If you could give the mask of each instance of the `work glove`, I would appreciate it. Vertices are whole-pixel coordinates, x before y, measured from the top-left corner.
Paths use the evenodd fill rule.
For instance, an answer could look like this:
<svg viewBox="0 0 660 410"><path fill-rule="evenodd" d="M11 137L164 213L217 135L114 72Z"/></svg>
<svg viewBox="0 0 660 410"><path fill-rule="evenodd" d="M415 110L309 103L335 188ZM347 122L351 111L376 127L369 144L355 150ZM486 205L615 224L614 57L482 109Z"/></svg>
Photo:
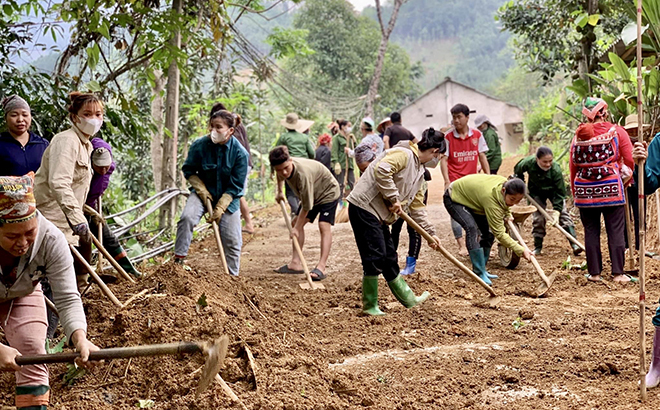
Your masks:
<svg viewBox="0 0 660 410"><path fill-rule="evenodd" d="M205 208L208 201L212 201L212 197L205 185L203 181L197 175L193 175L187 179L188 181L202 201Z"/></svg>
<svg viewBox="0 0 660 410"><path fill-rule="evenodd" d="M342 170L341 171L341 166L339 162L337 162L334 167L334 171L336 175L340 175Z"/></svg>
<svg viewBox="0 0 660 410"><path fill-rule="evenodd" d="M94 224L97 225L103 224L104 222L103 218L102 218L97 214L91 214L91 219Z"/></svg>
<svg viewBox="0 0 660 410"><path fill-rule="evenodd" d="M223 194L213 210L213 214L211 217L211 222L219 222L222 216L225 212L227 208L233 200L232 196L228 193Z"/></svg>
<svg viewBox="0 0 660 410"><path fill-rule="evenodd" d="M78 236L84 241L86 242L90 242L91 240L91 233L89 229L89 227L87 223L82 223L72 227L73 233Z"/></svg>

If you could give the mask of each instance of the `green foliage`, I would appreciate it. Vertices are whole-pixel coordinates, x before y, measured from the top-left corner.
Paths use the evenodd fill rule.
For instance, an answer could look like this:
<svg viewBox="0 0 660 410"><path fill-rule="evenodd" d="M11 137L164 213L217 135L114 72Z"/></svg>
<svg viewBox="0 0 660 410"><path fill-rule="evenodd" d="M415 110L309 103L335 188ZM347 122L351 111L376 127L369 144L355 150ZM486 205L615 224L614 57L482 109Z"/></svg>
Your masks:
<svg viewBox="0 0 660 410"><path fill-rule="evenodd" d="M558 105L560 100L560 95L558 94L542 96L535 105L531 107L525 114L524 123L530 136L533 137L540 133L547 134L551 125L553 124L553 118L557 112L556 105Z"/></svg>
<svg viewBox="0 0 660 410"><path fill-rule="evenodd" d="M423 65L425 72L422 83L426 89L433 87L448 76L478 88L485 88L502 75L514 62L507 43L510 36L507 32L502 32L492 17L503 1L499 0L468 0L451 2L439 0L410 0L402 6L392 36L391 41L404 47L413 61L418 61ZM377 22L375 6L366 7L362 14ZM391 4L385 1L384 18L388 19L392 9Z"/></svg>
<svg viewBox="0 0 660 410"><path fill-rule="evenodd" d="M312 86L331 96L356 98L366 94L374 71L378 48L380 44L381 34L377 23L369 18L355 15L351 5L345 0L308 0L294 17L294 28L307 31L306 42L316 53L306 56L297 56L286 59L284 66L290 71L297 73L303 78L308 79ZM399 107L419 94L419 89L415 82L415 76L420 72L414 70L406 53L401 47L391 44L387 48L379 92L380 96L376 104L376 110L379 116ZM342 107L330 107L333 116L342 111ZM306 107L300 106L298 111L303 111ZM355 112L355 118L359 116L359 112Z"/></svg>
<svg viewBox="0 0 660 410"><path fill-rule="evenodd" d="M598 56L609 47L618 37L621 30L629 21L624 11L625 0L602 0L598 2L598 13L589 15L586 9L586 0L510 0L499 9L497 17L505 29L516 35L514 43L516 57L529 71L539 72L545 82L550 82L557 73L579 73L579 66L582 62L587 73L597 70Z"/></svg>
<svg viewBox="0 0 660 410"><path fill-rule="evenodd" d="M63 348L67 340L66 336L63 336L55 345L51 346L51 339L47 338L46 341L46 353L49 354L59 353L63 352Z"/></svg>
<svg viewBox="0 0 660 410"><path fill-rule="evenodd" d="M279 27L275 27L272 33L268 36L266 41L271 47L270 55L276 58L292 57L297 55L306 56L313 54L314 52L306 43L305 38L308 34L308 30L294 29L283 29Z"/></svg>

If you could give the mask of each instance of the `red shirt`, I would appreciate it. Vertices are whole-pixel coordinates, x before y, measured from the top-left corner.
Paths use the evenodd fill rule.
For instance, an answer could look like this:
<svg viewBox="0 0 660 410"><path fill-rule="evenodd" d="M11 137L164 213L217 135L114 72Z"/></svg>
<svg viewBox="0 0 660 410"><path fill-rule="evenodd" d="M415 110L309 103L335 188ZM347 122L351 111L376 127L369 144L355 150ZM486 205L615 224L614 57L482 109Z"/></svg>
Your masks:
<svg viewBox="0 0 660 410"><path fill-rule="evenodd" d="M470 131L465 139L456 136L455 130L450 131L446 134L445 138L448 143L447 154L447 163L450 183L464 176L477 173L479 161L479 153L484 150L480 148L480 139L483 139L481 132L479 130L470 128Z"/></svg>

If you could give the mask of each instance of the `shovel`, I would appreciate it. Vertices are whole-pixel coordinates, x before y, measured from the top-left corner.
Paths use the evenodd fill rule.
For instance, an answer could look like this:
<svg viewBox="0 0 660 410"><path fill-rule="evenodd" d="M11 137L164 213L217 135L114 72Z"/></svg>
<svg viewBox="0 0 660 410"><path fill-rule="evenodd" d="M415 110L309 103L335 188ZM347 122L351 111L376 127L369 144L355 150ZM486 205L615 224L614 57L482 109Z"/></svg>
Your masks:
<svg viewBox="0 0 660 410"><path fill-rule="evenodd" d="M292 240L294 248L300 259L303 266L303 269L306 276L307 282L299 284L300 288L307 290L325 289L324 285L320 283L313 283L308 266L304 257L298 241L295 237ZM290 218L283 200L279 202L283 213L286 224L290 234L291 234L292 230L292 226Z"/></svg>
<svg viewBox="0 0 660 410"><path fill-rule="evenodd" d="M584 252L586 251L585 246L569 233L558 224L556 220L549 215L545 209L528 194L525 194L525 196L530 203L530 204L534 205L544 218L548 221L552 221L552 226L559 230L569 241L576 245Z"/></svg>
<svg viewBox="0 0 660 410"><path fill-rule="evenodd" d="M510 232L512 232L518 241L531 255L531 262L544 283L540 284L537 288L537 297L545 295L551 286L554 280L555 276L551 274L552 280L547 277L535 257L531 252L522 237L515 224L511 221L507 219L507 224L509 228Z"/></svg>
<svg viewBox="0 0 660 410"><path fill-rule="evenodd" d="M218 225L216 221L212 220L212 225L216 241L219 251L221 260L225 274L229 274L228 268L224 251L224 249L221 242L221 238ZM206 203L206 207L210 219L213 215L213 211L211 201L207 199Z"/></svg>
<svg viewBox="0 0 660 410"><path fill-rule="evenodd" d="M222 367L227 351L229 337L225 335L211 343L207 342L185 342L117 348L100 349L99 351L90 352L89 360L94 361L124 358L142 357L202 353L207 356L196 393L197 397L206 389ZM28 365L72 362L80 356L80 352L68 352L64 353L30 355L23 355L15 358L16 363L21 366Z"/></svg>
<svg viewBox="0 0 660 410"><path fill-rule="evenodd" d="M482 286L491 295L486 302L491 307L495 307L501 302L501 297L495 293L493 289L488 285L471 270L457 259L441 245L438 243L438 251L446 258L465 273L468 277ZM418 224L408 215L403 212L400 216L408 225L412 227L429 242L435 242L435 239Z"/></svg>

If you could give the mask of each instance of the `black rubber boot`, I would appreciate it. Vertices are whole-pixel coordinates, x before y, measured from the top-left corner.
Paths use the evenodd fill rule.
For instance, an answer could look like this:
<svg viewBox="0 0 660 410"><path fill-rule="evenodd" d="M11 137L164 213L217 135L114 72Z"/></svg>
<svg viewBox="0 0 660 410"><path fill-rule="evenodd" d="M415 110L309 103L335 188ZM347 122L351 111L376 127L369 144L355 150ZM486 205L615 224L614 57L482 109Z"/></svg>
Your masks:
<svg viewBox="0 0 660 410"><path fill-rule="evenodd" d="M533 254L536 255L540 255L542 251L543 243L544 238L540 237L534 237L534 249Z"/></svg>
<svg viewBox="0 0 660 410"><path fill-rule="evenodd" d="M576 256L582 253L582 249L577 245L570 241L569 242L573 250L573 254ZM574 226L567 226L565 227L561 227L566 231L572 236L577 239L577 237Z"/></svg>

